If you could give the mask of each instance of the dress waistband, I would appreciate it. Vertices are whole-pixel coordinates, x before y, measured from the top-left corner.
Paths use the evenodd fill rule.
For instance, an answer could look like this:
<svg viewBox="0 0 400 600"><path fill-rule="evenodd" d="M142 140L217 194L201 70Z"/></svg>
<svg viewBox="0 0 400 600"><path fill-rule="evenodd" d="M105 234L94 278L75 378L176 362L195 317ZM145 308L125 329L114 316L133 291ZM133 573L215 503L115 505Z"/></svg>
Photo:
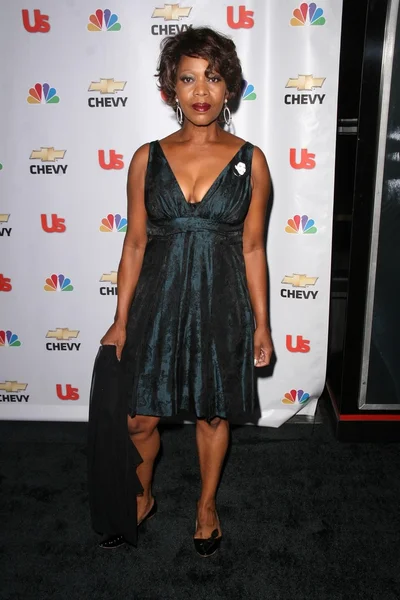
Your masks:
<svg viewBox="0 0 400 600"><path fill-rule="evenodd" d="M231 237L232 236L237 237L241 235L243 231L243 223L235 224L223 223L209 219L200 217L176 217L171 219L156 221L157 220L148 221L147 228L148 235L155 236L166 236L181 233L201 231L209 231Z"/></svg>

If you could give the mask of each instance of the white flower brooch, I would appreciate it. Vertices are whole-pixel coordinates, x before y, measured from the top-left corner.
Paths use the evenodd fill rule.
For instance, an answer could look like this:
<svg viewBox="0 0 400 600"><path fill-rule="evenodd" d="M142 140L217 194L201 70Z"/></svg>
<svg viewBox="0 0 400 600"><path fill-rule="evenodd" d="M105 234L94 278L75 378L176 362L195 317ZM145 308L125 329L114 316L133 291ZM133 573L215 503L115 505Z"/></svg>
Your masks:
<svg viewBox="0 0 400 600"><path fill-rule="evenodd" d="M243 176L246 171L246 165L242 162L240 162L236 164L234 168L235 169L234 172L236 176Z"/></svg>

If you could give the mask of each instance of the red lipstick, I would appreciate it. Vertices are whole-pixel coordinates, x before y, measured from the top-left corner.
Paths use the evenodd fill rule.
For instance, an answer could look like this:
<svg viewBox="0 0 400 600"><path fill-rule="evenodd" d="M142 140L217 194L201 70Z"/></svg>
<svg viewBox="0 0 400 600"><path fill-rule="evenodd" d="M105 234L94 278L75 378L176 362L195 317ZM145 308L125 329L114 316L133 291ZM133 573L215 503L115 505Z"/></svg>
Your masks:
<svg viewBox="0 0 400 600"><path fill-rule="evenodd" d="M212 106L207 103L196 103L192 105L192 107L193 109L199 112L207 112L211 107Z"/></svg>

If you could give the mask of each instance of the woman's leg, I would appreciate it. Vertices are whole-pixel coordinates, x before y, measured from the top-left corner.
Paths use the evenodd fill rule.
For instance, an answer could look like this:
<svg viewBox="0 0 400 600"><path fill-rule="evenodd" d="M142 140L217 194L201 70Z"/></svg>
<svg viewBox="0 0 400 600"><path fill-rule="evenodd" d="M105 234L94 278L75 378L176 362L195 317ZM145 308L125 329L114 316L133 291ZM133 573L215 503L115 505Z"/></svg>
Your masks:
<svg viewBox="0 0 400 600"><path fill-rule="evenodd" d="M222 535L219 525L216 512L215 497L217 488L220 478L223 463L229 443L229 424L227 420L216 418L209 423L201 419L197 419L196 430L196 438L200 467L201 479L202 485L201 494L197 504L197 517L198 525L194 538L209 538L213 530L217 528Z"/></svg>
<svg viewBox="0 0 400 600"><path fill-rule="evenodd" d="M137 497L137 518L138 522L144 518L151 508L153 504L153 499L151 487L153 475L154 462L160 447L160 438L157 426L159 421L159 417L137 415L132 418L128 416L128 432L133 443L144 461L137 467L137 474L143 488L143 494Z"/></svg>

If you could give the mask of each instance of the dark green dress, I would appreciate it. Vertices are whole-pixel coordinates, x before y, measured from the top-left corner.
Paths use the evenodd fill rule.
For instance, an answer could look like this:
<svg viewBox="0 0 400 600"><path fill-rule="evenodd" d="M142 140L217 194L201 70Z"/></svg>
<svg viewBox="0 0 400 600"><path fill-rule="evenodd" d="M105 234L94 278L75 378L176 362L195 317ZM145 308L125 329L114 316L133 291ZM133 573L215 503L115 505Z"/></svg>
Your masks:
<svg viewBox="0 0 400 600"><path fill-rule="evenodd" d="M129 313L126 342L121 359L125 374L129 415L173 416L184 411L208 420L216 416L230 419L253 413L256 399L253 345L254 319L247 285L242 240L244 220L248 211L251 197L250 175L254 146L247 141L221 172L200 202L193 204L187 202L171 169L159 142L151 142L145 182L145 205L148 216L148 239L141 271Z"/></svg>

